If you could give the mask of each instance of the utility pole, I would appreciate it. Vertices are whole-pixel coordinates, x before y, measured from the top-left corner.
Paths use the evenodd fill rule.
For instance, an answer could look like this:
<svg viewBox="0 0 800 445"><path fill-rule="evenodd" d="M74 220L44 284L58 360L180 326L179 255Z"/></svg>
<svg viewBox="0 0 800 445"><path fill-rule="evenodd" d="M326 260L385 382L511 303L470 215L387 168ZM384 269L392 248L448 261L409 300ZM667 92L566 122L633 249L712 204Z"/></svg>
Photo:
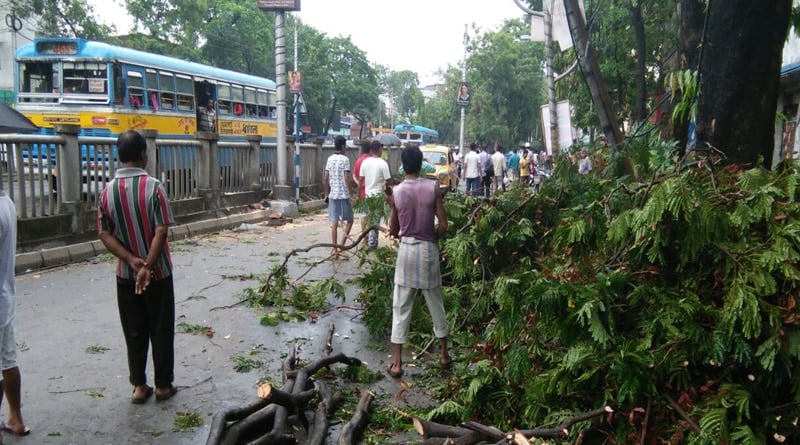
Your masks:
<svg viewBox="0 0 800 445"><path fill-rule="evenodd" d="M287 140L286 136L287 122L286 116L287 108L286 62L285 11L276 11L275 24L276 79L277 97L277 154L276 158L277 164L277 174L276 195L288 195L286 196L278 196L279 199L288 199L289 195L287 180Z"/></svg>
<svg viewBox="0 0 800 445"><path fill-rule="evenodd" d="M466 150L464 144L465 120L465 107L461 105L460 116L460 129L459 140L460 152L462 157L466 154ZM467 60L467 56L469 39L467 29L468 31L468 25L465 24L465 28L463 40L464 47L464 51L462 73L462 84L466 82Z"/></svg>
<svg viewBox="0 0 800 445"><path fill-rule="evenodd" d="M553 39L552 12L554 4L554 0L549 0L549 7L543 8L546 54L546 75L550 120L550 143L551 151L553 156L558 156L560 151L559 140L558 118L553 65Z"/></svg>
<svg viewBox="0 0 800 445"><path fill-rule="evenodd" d="M557 105L555 87L555 76L553 68L553 60L554 56L553 39L552 11L554 6L554 0L546 0L543 4L543 11L534 11L525 6L518 0L514 0L517 6L525 13L542 17L543 21L546 51L545 70L548 97L550 140L550 153L557 156L560 151L559 141L558 118Z"/></svg>
<svg viewBox="0 0 800 445"><path fill-rule="evenodd" d="M295 93L294 102L295 102L294 125L295 167L295 200L297 205L300 206L300 176L301 172L300 159L300 115L301 109L300 105L301 92L299 91ZM298 73L298 21L294 20L294 67L295 77Z"/></svg>

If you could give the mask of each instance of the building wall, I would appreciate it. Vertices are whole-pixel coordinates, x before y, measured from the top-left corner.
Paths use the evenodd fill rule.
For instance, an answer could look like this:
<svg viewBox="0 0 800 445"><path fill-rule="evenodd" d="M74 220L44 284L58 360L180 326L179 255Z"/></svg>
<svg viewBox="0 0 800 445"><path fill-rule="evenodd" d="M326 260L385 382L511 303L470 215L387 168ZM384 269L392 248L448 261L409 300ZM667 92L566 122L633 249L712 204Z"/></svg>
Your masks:
<svg viewBox="0 0 800 445"><path fill-rule="evenodd" d="M34 20L17 19L16 24L17 32L8 24L14 22L12 13L11 0L0 0L0 101L8 103L13 102L14 66L14 56L17 49L21 46L31 42L36 34L36 24Z"/></svg>

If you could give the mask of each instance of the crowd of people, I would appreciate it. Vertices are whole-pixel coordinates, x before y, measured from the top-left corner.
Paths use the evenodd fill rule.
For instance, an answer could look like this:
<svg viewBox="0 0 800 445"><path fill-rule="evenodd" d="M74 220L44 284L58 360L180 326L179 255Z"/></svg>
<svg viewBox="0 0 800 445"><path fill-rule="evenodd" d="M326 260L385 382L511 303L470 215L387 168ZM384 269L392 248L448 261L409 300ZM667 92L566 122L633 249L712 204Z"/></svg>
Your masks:
<svg viewBox="0 0 800 445"><path fill-rule="evenodd" d="M538 189L537 174L549 174L553 167L551 156L544 150L535 150L531 148L530 143L521 144L518 148L512 149L506 152L500 144L495 144L491 152L486 146L476 143L472 143L468 152L463 157L457 150L454 157L458 167L458 175L465 183L466 193L475 196L489 196L495 192L506 189L511 182L519 182Z"/></svg>

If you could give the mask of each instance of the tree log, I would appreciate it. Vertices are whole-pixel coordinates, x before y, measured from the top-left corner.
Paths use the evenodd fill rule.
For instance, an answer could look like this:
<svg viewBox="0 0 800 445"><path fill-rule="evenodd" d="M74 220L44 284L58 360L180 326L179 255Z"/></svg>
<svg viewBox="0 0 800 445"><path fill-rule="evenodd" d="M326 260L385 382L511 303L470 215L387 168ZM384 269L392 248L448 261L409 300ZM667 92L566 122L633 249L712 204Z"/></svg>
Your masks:
<svg viewBox="0 0 800 445"><path fill-rule="evenodd" d="M370 391L365 391L362 394L355 411L350 421L343 426L337 445L354 445L358 436L362 433L367 424L370 406L371 402L375 395Z"/></svg>
<svg viewBox="0 0 800 445"><path fill-rule="evenodd" d="M555 428L538 428L523 430L519 431L528 438L534 437L541 438L555 438L569 436L569 428L576 423L615 411L609 406L605 406L594 410L580 414L567 419Z"/></svg>
<svg viewBox="0 0 800 445"><path fill-rule="evenodd" d="M445 425L429 421L414 417L412 421L416 431L425 439L437 437L442 438L456 438L475 432L469 429L455 426Z"/></svg>
<svg viewBox="0 0 800 445"><path fill-rule="evenodd" d="M333 412L336 406L341 400L341 393L332 393L328 387L323 381L317 382L319 395L321 399L316 409L314 423L312 424L310 433L306 442L307 445L324 445L329 426L328 418Z"/></svg>

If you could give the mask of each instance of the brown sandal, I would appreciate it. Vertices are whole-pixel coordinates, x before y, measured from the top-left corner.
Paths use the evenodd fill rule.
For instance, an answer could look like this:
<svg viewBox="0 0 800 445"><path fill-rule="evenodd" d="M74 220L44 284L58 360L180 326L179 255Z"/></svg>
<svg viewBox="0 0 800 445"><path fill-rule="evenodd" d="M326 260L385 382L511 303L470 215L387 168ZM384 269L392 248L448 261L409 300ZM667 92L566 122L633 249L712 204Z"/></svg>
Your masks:
<svg viewBox="0 0 800 445"><path fill-rule="evenodd" d="M175 385L170 385L170 386L167 392L162 394L156 393L156 400L159 401L164 401L168 400L174 396L178 391L177 387L173 386Z"/></svg>

